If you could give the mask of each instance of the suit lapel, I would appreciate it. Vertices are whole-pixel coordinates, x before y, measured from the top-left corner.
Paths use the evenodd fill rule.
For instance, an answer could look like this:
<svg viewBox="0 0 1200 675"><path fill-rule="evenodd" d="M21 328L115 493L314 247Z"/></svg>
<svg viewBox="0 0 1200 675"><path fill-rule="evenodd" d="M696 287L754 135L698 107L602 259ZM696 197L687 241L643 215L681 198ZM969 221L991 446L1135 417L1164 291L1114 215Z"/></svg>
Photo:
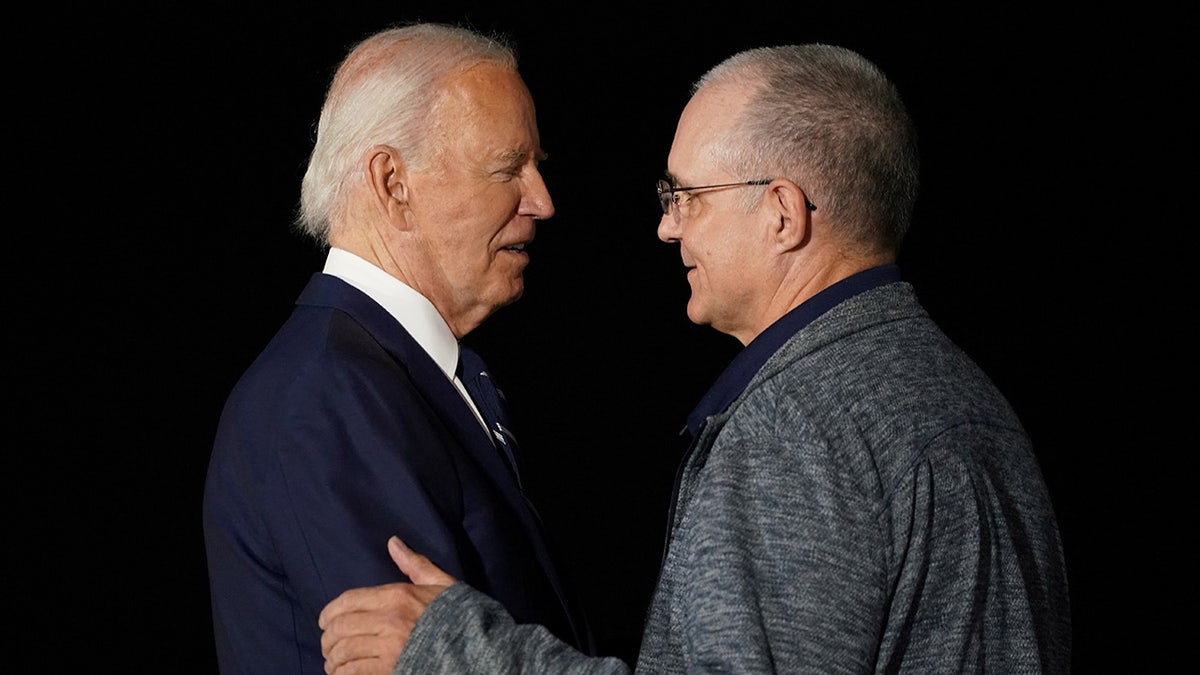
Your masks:
<svg viewBox="0 0 1200 675"><path fill-rule="evenodd" d="M527 531L534 550L567 615L574 618L546 543L546 535L540 518L522 491L511 468L480 426L474 414L454 386L428 354L390 314L367 295L340 279L331 275L316 273L299 296L296 304L331 308L346 313L366 329L371 336L411 374L430 406L436 409L468 452L491 476Z"/></svg>

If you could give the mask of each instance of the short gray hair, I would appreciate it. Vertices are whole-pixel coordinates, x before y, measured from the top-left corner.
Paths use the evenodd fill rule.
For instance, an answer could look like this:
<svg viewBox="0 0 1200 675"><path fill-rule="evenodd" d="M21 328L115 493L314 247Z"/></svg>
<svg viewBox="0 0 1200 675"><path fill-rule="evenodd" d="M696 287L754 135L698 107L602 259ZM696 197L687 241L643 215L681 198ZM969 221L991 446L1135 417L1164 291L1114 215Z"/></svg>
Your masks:
<svg viewBox="0 0 1200 675"><path fill-rule="evenodd" d="M910 225L919 184L919 159L916 130L897 89L877 66L853 50L822 43L749 49L731 57L709 70L693 85L693 91L715 83L750 84L754 93L733 131L718 144L717 161L728 171L747 179L786 177L799 185L822 212L831 215L847 239L872 250L897 250Z"/></svg>

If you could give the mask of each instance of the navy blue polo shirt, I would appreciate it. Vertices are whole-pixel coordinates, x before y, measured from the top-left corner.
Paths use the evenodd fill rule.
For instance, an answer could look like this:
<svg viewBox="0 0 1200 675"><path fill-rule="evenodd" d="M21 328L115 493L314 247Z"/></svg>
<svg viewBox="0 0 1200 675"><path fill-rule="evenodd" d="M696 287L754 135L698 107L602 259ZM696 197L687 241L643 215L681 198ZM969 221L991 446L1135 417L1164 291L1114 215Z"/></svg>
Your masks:
<svg viewBox="0 0 1200 675"><path fill-rule="evenodd" d="M722 412L736 399L766 362L787 340L822 314L842 302L864 291L901 280L900 270L896 264L887 264L859 272L828 287L790 311L764 330L733 359L689 416L684 431L690 432L693 438L697 437L709 417Z"/></svg>

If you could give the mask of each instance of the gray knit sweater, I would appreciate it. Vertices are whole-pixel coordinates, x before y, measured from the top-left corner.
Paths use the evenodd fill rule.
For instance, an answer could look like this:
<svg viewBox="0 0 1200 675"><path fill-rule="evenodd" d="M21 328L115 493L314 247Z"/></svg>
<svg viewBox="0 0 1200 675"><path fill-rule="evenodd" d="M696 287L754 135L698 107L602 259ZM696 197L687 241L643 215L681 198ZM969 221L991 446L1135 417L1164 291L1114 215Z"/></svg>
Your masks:
<svg viewBox="0 0 1200 675"><path fill-rule="evenodd" d="M847 299L795 334L758 372L741 396L722 414L709 419L683 469L664 563L648 615L636 671L640 673L1068 673L1070 668L1070 613L1063 557L1053 509L1029 441L1015 413L984 373L940 331L919 304L910 285L901 281ZM514 625L499 605L460 582L439 596L419 621L394 672L513 673L623 673L630 669L615 659L588 658L558 642L543 628Z"/></svg>

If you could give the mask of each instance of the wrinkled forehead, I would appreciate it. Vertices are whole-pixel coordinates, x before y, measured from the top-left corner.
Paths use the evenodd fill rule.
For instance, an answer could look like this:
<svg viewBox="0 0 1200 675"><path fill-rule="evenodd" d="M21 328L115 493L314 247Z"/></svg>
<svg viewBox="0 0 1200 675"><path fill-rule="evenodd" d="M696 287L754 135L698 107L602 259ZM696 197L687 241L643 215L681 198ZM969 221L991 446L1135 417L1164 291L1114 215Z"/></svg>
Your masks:
<svg viewBox="0 0 1200 675"><path fill-rule="evenodd" d="M485 145L487 154L498 153L540 155L539 140L532 97L519 74L511 69L494 64L482 64L447 76L443 90L434 106L433 123L442 139L450 145Z"/></svg>
<svg viewBox="0 0 1200 675"><path fill-rule="evenodd" d="M449 73L442 78L437 107L445 109L451 119L460 115L493 115L516 111L526 112L532 116L533 104L532 98L523 80L517 72L497 64L481 63L466 69Z"/></svg>

